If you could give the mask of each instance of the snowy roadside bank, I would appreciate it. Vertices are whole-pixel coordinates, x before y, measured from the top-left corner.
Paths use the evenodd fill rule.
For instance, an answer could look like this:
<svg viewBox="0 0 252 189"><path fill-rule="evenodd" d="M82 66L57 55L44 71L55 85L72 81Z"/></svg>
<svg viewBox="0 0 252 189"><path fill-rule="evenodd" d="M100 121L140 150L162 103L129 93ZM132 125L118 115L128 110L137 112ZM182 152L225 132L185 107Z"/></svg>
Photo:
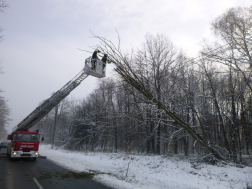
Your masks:
<svg viewBox="0 0 252 189"><path fill-rule="evenodd" d="M232 188L239 189L247 188L247 183L250 187L252 184L252 167L239 168L228 165L224 165L221 167L204 164L192 164L187 160L177 160L179 159L174 157L152 156L146 156L130 155L119 153L94 153L76 152L64 150L52 150L50 145L40 145L40 154L43 156L47 156L48 159L61 166L77 172L88 171L92 170L109 174L98 174L93 178L97 181L103 183L108 186L118 189L176 189L202 189L206 188L215 189L228 189Z"/></svg>

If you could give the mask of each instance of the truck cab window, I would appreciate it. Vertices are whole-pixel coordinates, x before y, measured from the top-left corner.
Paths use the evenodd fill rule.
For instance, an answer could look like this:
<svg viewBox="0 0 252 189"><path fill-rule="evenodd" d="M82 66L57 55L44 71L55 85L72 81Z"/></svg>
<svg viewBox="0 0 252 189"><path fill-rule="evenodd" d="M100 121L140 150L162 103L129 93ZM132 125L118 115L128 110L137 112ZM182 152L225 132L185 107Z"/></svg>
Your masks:
<svg viewBox="0 0 252 189"><path fill-rule="evenodd" d="M17 137L17 141L21 142L22 140L23 142L23 134L18 134Z"/></svg>
<svg viewBox="0 0 252 189"><path fill-rule="evenodd" d="M17 141L22 142L39 142L38 138L39 138L37 134L18 134L17 139Z"/></svg>

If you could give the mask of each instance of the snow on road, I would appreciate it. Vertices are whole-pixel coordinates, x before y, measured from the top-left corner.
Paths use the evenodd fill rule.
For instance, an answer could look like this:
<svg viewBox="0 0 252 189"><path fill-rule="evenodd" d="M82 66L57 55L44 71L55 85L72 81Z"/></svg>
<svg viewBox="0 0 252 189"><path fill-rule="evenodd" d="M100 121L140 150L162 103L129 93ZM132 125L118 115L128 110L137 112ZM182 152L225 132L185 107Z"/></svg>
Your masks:
<svg viewBox="0 0 252 189"><path fill-rule="evenodd" d="M57 164L73 171L80 172L94 170L105 174L99 174L95 176L95 180L113 188L120 189L181 189L228 189L232 188L237 189L242 189L248 186L252 187L252 167L239 168L234 166L222 164L215 166L203 163L193 163L188 159L182 159L178 157L174 157L138 155L131 155L123 153L96 153L87 152L89 153L63 150L62 149L52 150L50 145L40 145L40 154Z"/></svg>

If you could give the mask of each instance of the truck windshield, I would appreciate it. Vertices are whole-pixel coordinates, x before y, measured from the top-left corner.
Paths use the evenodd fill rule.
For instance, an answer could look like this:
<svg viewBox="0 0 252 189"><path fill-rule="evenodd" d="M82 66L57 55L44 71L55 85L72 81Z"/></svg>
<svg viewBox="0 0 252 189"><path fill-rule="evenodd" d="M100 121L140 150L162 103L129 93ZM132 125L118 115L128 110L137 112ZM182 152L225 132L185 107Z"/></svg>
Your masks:
<svg viewBox="0 0 252 189"><path fill-rule="evenodd" d="M22 142L39 142L39 135L37 134L18 134L17 137L17 141Z"/></svg>

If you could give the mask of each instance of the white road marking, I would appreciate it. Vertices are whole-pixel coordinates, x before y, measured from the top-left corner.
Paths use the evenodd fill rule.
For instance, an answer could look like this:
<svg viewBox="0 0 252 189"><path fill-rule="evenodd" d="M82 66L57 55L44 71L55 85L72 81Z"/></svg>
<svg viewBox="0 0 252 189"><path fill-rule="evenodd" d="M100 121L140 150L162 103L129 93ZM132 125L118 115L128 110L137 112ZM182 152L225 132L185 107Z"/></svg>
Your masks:
<svg viewBox="0 0 252 189"><path fill-rule="evenodd" d="M34 178L33 179L39 188L39 189L43 189L43 188L37 180L38 179Z"/></svg>

